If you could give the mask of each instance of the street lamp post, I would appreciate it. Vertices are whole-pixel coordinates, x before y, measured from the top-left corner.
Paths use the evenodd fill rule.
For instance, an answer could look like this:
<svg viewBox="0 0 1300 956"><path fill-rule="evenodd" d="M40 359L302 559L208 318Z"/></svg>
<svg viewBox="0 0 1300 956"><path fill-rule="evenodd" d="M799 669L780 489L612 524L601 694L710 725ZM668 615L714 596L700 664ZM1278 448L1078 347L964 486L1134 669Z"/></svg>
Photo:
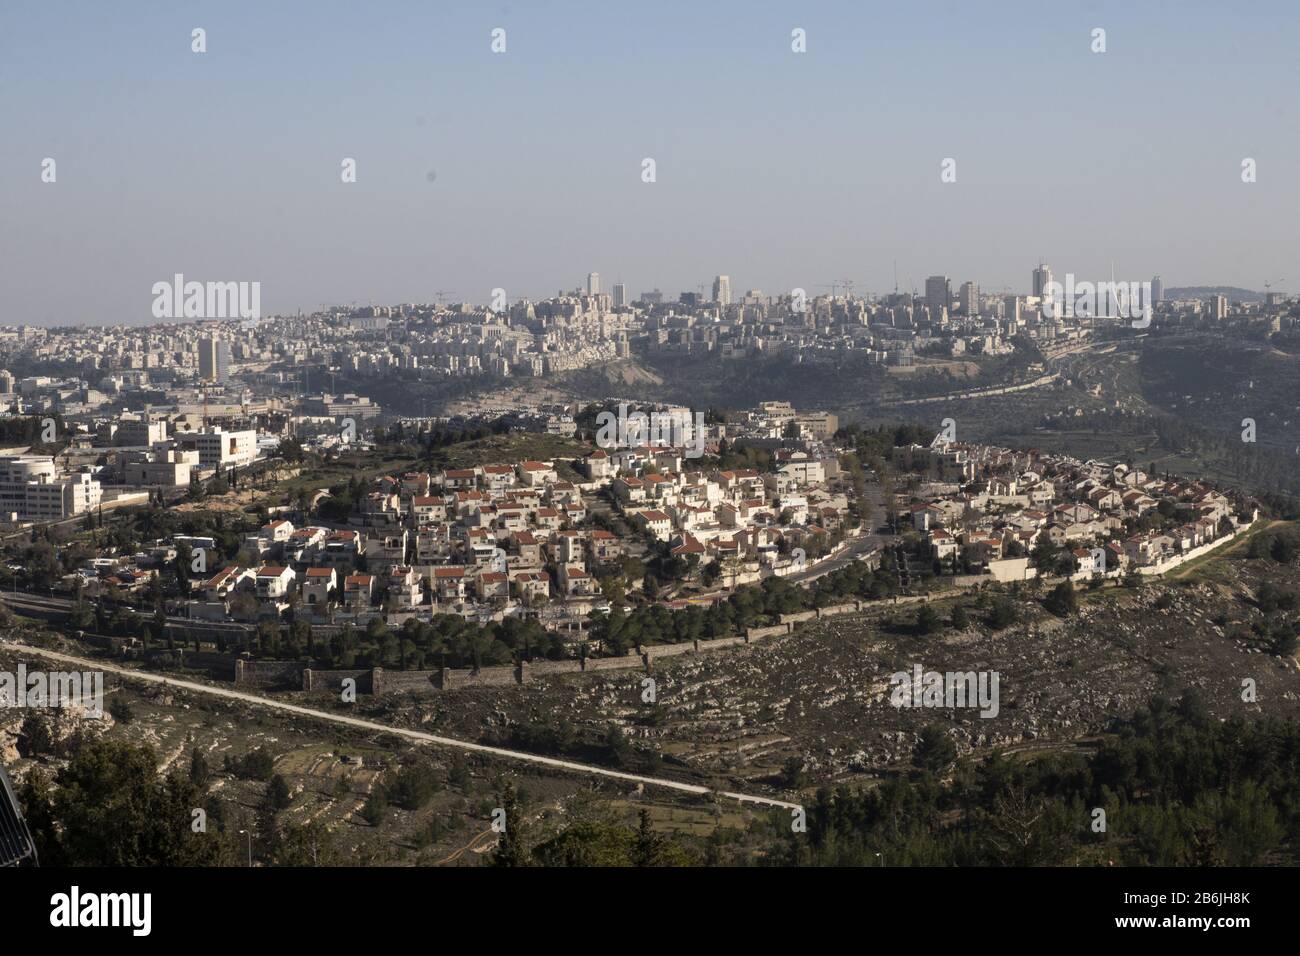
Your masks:
<svg viewBox="0 0 1300 956"><path fill-rule="evenodd" d="M240 829L242 830L237 831L241 834L247 835L248 841L248 867L252 868L251 843L251 831Z"/></svg>

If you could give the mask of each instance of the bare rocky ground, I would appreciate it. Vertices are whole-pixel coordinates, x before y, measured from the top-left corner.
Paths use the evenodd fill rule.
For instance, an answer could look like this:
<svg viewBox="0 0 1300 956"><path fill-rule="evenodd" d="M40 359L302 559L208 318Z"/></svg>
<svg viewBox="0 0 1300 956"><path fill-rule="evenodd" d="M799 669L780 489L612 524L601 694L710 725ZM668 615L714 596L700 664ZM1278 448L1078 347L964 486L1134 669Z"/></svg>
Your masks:
<svg viewBox="0 0 1300 956"><path fill-rule="evenodd" d="M33 769L56 775L80 740L102 737L150 747L158 758L159 773L188 772L193 749L202 751L212 772L207 792L223 804L224 823L211 822L214 833L222 828L238 846L237 863L245 861L244 828L255 831L254 853L260 859L263 838L258 818L268 785L222 771L225 760L261 748L274 757L273 772L285 777L293 800L278 819L295 824L320 823L329 829L337 861L351 865L477 865L486 861L498 838L489 825L505 780L512 781L537 840L576 819L609 818L634 824L639 807L650 808L657 830L702 837L719 824L740 831L750 818L736 809L662 791L646 794L635 786L531 769L516 763L467 754L459 766L452 752L413 744L386 734L373 734L170 689L119 684L110 676L106 689L106 707L125 702L128 716L93 719L76 710L45 710L58 751L25 756L20 738L27 712L17 709L0 710L0 760L19 788ZM390 805L377 825L365 821L361 812L373 788L394 778L400 762L416 758L434 767L438 789L427 805L416 811ZM0 649L0 670L14 672L20 657Z"/></svg>
<svg viewBox="0 0 1300 956"><path fill-rule="evenodd" d="M1232 556L1211 562L1186 580L1151 583L1139 589L1080 590L1080 612L1067 619L1056 618L1027 593L1020 601L1024 622L996 631L984 623L986 613L971 595L934 603L946 623L956 603L966 606L972 625L923 637L914 633L915 609L903 608L812 623L774 643L676 659L655 669L656 703L642 703L644 674L634 671L540 679L522 687L457 691L430 701L389 701L374 712L466 738L499 739L512 725L572 725L584 740L597 741L612 723L663 761L657 772L735 789L778 794L784 789L777 774L791 757L803 759L807 784L839 782L907 765L922 727L933 722L947 729L960 753L1074 748L1110 728L1157 694L1172 698L1194 686L1216 716L1300 715L1300 672L1294 659L1272 657L1249 633L1249 624L1266 619L1252 601L1262 579L1295 587L1295 570ZM1000 678L1000 711L986 719L975 709L899 709L890 702L891 674L911 671L915 663L930 671L996 671ZM1255 681L1255 702L1243 701L1243 680Z"/></svg>

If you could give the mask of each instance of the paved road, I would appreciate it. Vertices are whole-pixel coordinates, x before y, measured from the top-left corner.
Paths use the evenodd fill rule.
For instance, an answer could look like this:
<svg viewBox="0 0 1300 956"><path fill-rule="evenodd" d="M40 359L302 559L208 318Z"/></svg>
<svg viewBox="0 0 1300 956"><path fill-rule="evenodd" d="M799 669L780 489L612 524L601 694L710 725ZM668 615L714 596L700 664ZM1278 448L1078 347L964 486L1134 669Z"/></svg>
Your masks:
<svg viewBox="0 0 1300 956"><path fill-rule="evenodd" d="M253 705L374 732L390 733L423 743L484 754L503 759L535 764L562 770L698 795L723 797L747 804L789 810L799 809L800 805L767 797L715 790L701 785L694 785L668 779L631 774L596 766L440 736L300 706L250 693L137 671L63 653L0 640L0 648L72 665L78 669L111 672L130 679L183 689L191 692L240 701Z"/></svg>
<svg viewBox="0 0 1300 956"><path fill-rule="evenodd" d="M894 544L900 539L896 535L871 532L847 539L848 547L840 554L830 559L824 559L815 563L807 571L783 576L783 580L803 587L829 573L844 567L875 548L884 548ZM868 484L869 520L877 526L884 513L884 502L879 483L871 480ZM683 599L690 604L707 606L729 597L736 589L724 587Z"/></svg>
<svg viewBox="0 0 1300 956"><path fill-rule="evenodd" d="M911 399L898 399L879 402L881 407L912 406L1000 396L1040 388L1055 383L1060 377L1060 372L1048 372L1030 381L1006 386L985 386L943 395ZM1064 350L1046 359L1046 364L1050 366L1059 361L1096 350L1113 350L1120 346L1128 345L1134 340L1100 341L1089 340Z"/></svg>
<svg viewBox="0 0 1300 956"><path fill-rule="evenodd" d="M1028 382L1007 386L993 386L922 398L885 401L880 402L882 407L908 406L941 403L976 398L1001 396L1042 387L1054 383L1059 377L1057 373L1048 373Z"/></svg>
<svg viewBox="0 0 1300 956"><path fill-rule="evenodd" d="M858 559L860 555L867 553L877 547L885 547L897 540L892 536L873 533L850 540L849 546L840 554L830 559L818 563L807 571L785 576L784 580L796 584L805 584L845 566Z"/></svg>
<svg viewBox="0 0 1300 956"><path fill-rule="evenodd" d="M849 539L848 547L837 556L817 562L806 571L783 576L783 580L796 585L805 586L813 581L858 559L859 556L875 548L894 543L896 537L872 533L856 538ZM670 605L682 601L690 605L708 606L727 599L734 593L736 588L722 588L670 601L660 601L659 604Z"/></svg>
<svg viewBox="0 0 1300 956"><path fill-rule="evenodd" d="M0 600L20 615L30 612L49 614L69 614L75 601L70 597L23 591L0 591ZM231 621L211 621L200 618L192 618L168 614L165 618L169 624L180 627L203 628L207 630L225 629L231 632L232 637L246 635L251 628L247 625ZM123 605L122 610L126 613L153 620L154 612L148 609ZM94 597L87 597L84 602L93 608L95 604Z"/></svg>

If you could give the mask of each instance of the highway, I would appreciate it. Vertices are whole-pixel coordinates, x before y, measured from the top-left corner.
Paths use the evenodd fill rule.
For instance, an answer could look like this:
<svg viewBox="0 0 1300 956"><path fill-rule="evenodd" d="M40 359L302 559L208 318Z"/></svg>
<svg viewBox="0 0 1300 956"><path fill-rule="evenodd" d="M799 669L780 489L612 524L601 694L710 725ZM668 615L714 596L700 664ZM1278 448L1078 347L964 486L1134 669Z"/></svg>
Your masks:
<svg viewBox="0 0 1300 956"><path fill-rule="evenodd" d="M90 659L7 641L0 641L0 648L69 665L83 671L90 670L116 674L126 679L181 689L194 693L244 702L251 705L368 731L394 734L417 742L452 749L482 754L509 761L532 764L560 770L701 796L726 798L745 804L791 811L801 809L800 805L762 796L715 790L702 785L689 784L669 779L632 774L592 765L476 743L383 724L279 701L256 694L133 670Z"/></svg>
<svg viewBox="0 0 1300 956"><path fill-rule="evenodd" d="M898 407L942 403L1006 395L1044 387L1058 381L1061 376L1060 371L1047 372L1030 381L1004 386L987 386L941 395L910 399L897 399L881 401L881 407ZM1065 359L1093 351L1101 352L1112 351L1119 347L1131 347L1135 341L1146 336L1139 336L1134 339L1109 341L1097 341L1090 339L1056 353L1046 359L1046 365L1053 366Z"/></svg>
<svg viewBox="0 0 1300 956"><path fill-rule="evenodd" d="M1047 373L1031 381L1014 385L985 387L959 392L914 399L903 399L881 402L882 407L909 406L957 401L975 398L1000 396L1042 387L1054 383L1059 377L1058 373Z"/></svg>

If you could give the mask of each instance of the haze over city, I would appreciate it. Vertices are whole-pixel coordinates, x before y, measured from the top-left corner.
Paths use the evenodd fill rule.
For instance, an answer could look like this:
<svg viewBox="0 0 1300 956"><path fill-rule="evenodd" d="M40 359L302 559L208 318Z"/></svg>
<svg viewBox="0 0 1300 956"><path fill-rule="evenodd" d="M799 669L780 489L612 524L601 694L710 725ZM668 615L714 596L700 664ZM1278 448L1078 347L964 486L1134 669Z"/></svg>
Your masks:
<svg viewBox="0 0 1300 956"><path fill-rule="evenodd" d="M632 290L692 290L723 272L738 289L776 294L851 277L860 293L892 291L921 289L930 273L1026 293L1026 264L1045 257L1060 274L1133 280L1161 273L1167 285L1233 285L1254 289L1293 272L1295 224L1280 212L1300 202L1300 141L1292 106L1275 93L1294 87L1297 28L1284 3L1254 4L1249 14L1211 3L1136 6L1127 3L867 6L856 4L386 4L384 16L355 5L14 3L0 12L0 108L8 131L0 145L0 272L12 321L46 325L150 322L151 284L180 272L201 281L261 281L264 313L311 311L324 304L432 301L439 289L484 304L494 288L534 299L578 286L591 270ZM956 159L957 182L940 182L940 162ZM340 182L342 159L356 159L356 183ZM1090 30L1106 29L1106 52L1090 51ZM192 28L206 30L207 52L190 51ZM1257 182L1242 183L1242 159L1257 160ZM42 159L57 160L57 182L42 182ZM791 52L793 29L806 31L806 53ZM505 52L489 51L495 28L506 30ZM656 182L641 181L644 158L656 160Z"/></svg>

